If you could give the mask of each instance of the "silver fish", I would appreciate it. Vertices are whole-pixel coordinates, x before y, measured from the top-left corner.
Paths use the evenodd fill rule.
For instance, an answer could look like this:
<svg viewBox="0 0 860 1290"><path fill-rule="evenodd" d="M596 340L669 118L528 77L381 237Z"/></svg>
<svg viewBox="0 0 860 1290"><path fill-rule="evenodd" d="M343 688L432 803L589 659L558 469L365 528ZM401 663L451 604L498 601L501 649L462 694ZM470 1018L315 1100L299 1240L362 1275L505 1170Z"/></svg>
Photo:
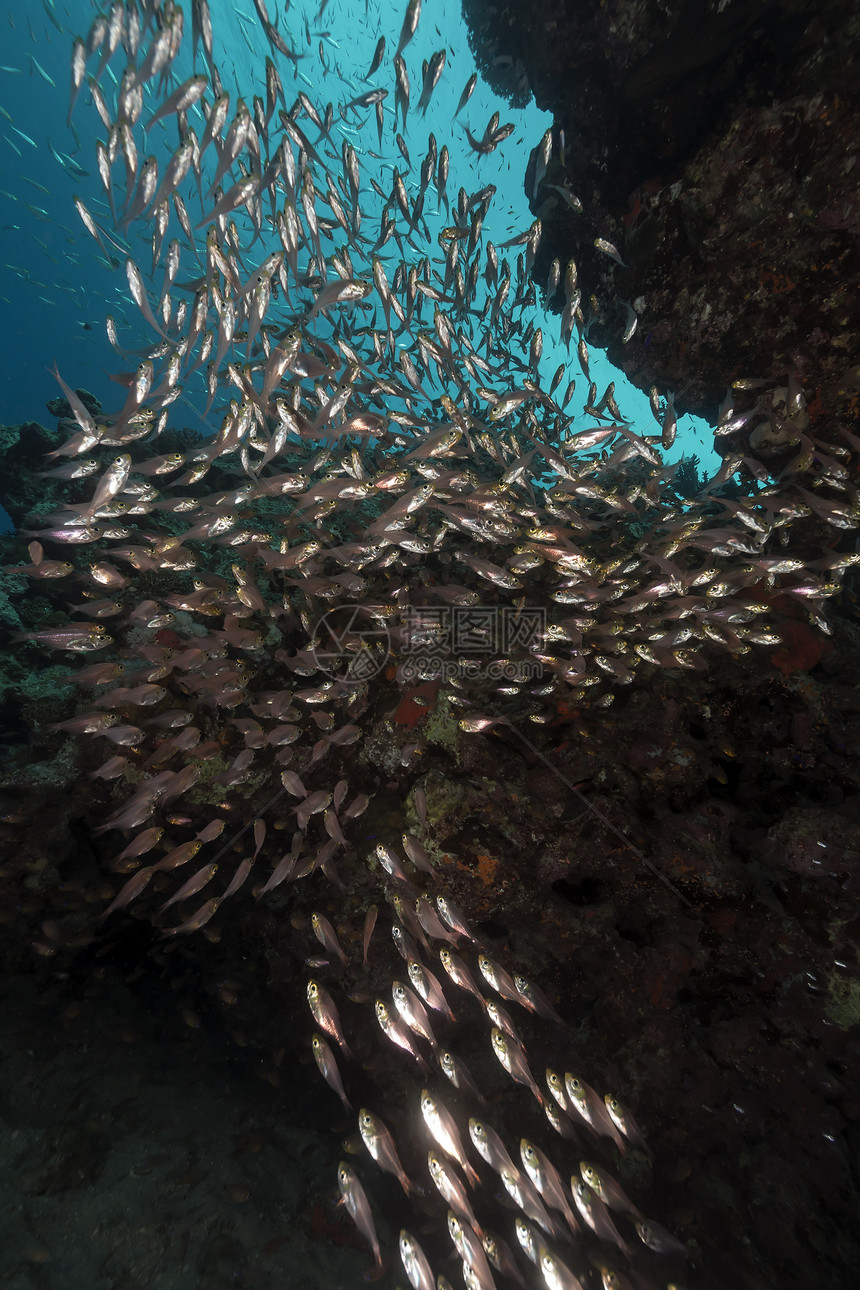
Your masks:
<svg viewBox="0 0 860 1290"><path fill-rule="evenodd" d="M361 1136L369 1152L380 1168L396 1176L407 1196L411 1192L412 1186L401 1164L390 1132L381 1120L362 1107L359 1113L359 1128Z"/></svg>
<svg viewBox="0 0 860 1290"><path fill-rule="evenodd" d="M481 1104L486 1104L486 1099L477 1086L464 1063L452 1053L446 1051L437 1053L442 1071L455 1087L462 1090L468 1090Z"/></svg>
<svg viewBox="0 0 860 1290"><path fill-rule="evenodd" d="M540 1245L538 1250L539 1256L539 1266L548 1290L583 1290L582 1283L565 1264L544 1245Z"/></svg>
<svg viewBox="0 0 860 1290"><path fill-rule="evenodd" d="M427 1072L428 1068L426 1061L413 1043L409 1035L409 1031L393 1019L388 1009L382 1000L377 999L375 1003L375 1013L380 1027L390 1042L407 1052L417 1063L422 1072Z"/></svg>
<svg viewBox="0 0 860 1290"><path fill-rule="evenodd" d="M566 1072L564 1078L565 1088L570 1108L577 1111L582 1118L597 1134L610 1137L624 1154L626 1150L626 1143L610 1117L603 1101L591 1086L570 1072Z"/></svg>
<svg viewBox="0 0 860 1290"><path fill-rule="evenodd" d="M579 1231L580 1226L570 1206L560 1175L546 1155L534 1144L523 1137L520 1146L521 1158L528 1177L540 1193L546 1203L561 1212L573 1232Z"/></svg>
<svg viewBox="0 0 860 1290"><path fill-rule="evenodd" d="M401 54L406 45L411 41L417 29L421 11L422 0L408 0L407 7L401 30L395 57Z"/></svg>
<svg viewBox="0 0 860 1290"><path fill-rule="evenodd" d="M431 1149L428 1153L428 1168L435 1186L451 1209L470 1224L479 1237L483 1235L481 1227L475 1215L464 1186L451 1165L443 1160Z"/></svg>
<svg viewBox="0 0 860 1290"><path fill-rule="evenodd" d="M435 1283L430 1265L419 1244L406 1230L401 1230L399 1238L399 1247L402 1263L408 1279L414 1290L435 1290Z"/></svg>
<svg viewBox="0 0 860 1290"><path fill-rule="evenodd" d="M338 1180L342 1201L359 1230L369 1242L374 1256L373 1276L380 1276L384 1270L379 1242L369 1203L365 1192L355 1173L345 1162L341 1161L338 1167Z"/></svg>
<svg viewBox="0 0 860 1290"><path fill-rule="evenodd" d="M644 1220L634 1223L637 1233L644 1244L657 1253L685 1258L690 1254L685 1245L664 1228L652 1220Z"/></svg>
<svg viewBox="0 0 860 1290"><path fill-rule="evenodd" d="M542 1107L544 1099L531 1073L522 1048L513 1037L494 1026L491 1031L491 1042L493 1050L499 1061L515 1082L523 1084L530 1089Z"/></svg>
<svg viewBox="0 0 860 1290"><path fill-rule="evenodd" d="M571 1179L571 1189L576 1206L588 1227L601 1239L616 1244L623 1252L628 1253L627 1245L614 1223L606 1206L588 1185L574 1175Z"/></svg>
<svg viewBox="0 0 860 1290"><path fill-rule="evenodd" d="M653 1154L631 1112L622 1105L617 1098L610 1094L605 1094L604 1101L608 1112L613 1122L619 1130L626 1138L645 1152L651 1158Z"/></svg>
<svg viewBox="0 0 860 1290"><path fill-rule="evenodd" d="M338 1012L328 991L312 978L307 984L307 997L313 1016L319 1026L328 1034L335 1039L347 1057L351 1058L352 1054L343 1033Z"/></svg>
<svg viewBox="0 0 860 1290"><path fill-rule="evenodd" d="M631 1202L615 1179L604 1170L586 1161L580 1161L580 1171L583 1180L607 1206L641 1221L644 1217L639 1209Z"/></svg>
<svg viewBox="0 0 860 1290"><path fill-rule="evenodd" d="M440 1101L432 1096L426 1088L421 1090L420 1101L421 1112L431 1136L440 1148L460 1165L472 1186L477 1186L480 1180L479 1176L467 1160L461 1137L453 1117Z"/></svg>
<svg viewBox="0 0 860 1290"><path fill-rule="evenodd" d="M396 1009L411 1030L426 1039L435 1053L439 1047L425 1009L414 991L401 982L395 980L392 984L392 995Z"/></svg>
<svg viewBox="0 0 860 1290"><path fill-rule="evenodd" d="M340 1099L346 1111L351 1113L352 1107L346 1094L336 1061L330 1047L320 1034L316 1033L312 1036L312 1051L318 1067L323 1077Z"/></svg>

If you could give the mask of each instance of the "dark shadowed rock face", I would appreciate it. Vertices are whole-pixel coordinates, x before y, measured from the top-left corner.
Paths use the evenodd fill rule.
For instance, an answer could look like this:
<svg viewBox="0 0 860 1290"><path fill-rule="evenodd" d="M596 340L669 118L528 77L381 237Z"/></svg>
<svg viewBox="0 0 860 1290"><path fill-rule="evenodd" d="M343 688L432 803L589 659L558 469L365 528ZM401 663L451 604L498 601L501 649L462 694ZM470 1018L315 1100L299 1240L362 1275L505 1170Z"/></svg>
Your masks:
<svg viewBox="0 0 860 1290"><path fill-rule="evenodd" d="M463 0L482 72L494 88L517 99L525 73L539 106L555 115L553 153L544 183L534 192L536 152L526 177L527 191L544 233L532 276L543 287L553 258L577 261L588 343L604 350L640 389L656 384L682 391L677 407L713 418L728 382L739 377L777 377L794 368L811 401L830 420L857 412L855 366L860 320L855 284L860 276L859 128L856 77L860 16L850 4L628 3L588 4L539 0L494 7L479 0ZM596 235L613 242L628 267L622 268L592 246ZM548 184L569 185L584 207L577 215ZM640 315L636 334L623 344L628 301ZM560 288L551 307L563 304Z"/></svg>

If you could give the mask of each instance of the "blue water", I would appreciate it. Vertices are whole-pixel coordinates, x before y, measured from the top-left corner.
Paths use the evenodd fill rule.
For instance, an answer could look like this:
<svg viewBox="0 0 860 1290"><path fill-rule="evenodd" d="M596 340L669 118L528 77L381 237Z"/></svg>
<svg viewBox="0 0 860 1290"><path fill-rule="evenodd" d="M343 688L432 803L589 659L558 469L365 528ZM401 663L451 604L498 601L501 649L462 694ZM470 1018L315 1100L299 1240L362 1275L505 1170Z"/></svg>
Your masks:
<svg viewBox="0 0 860 1290"><path fill-rule="evenodd" d="M80 220L71 199L77 194L99 219L110 222L95 162L94 141L107 135L84 85L67 127L72 36L86 35L97 7L82 0L17 0L0 10L0 265L0 303L6 323L0 355L0 423L40 420L53 426L44 404L60 392L50 370L55 362L68 385L90 389L109 411L120 406L125 392L109 378L125 365L106 342L105 317L116 318L121 344L133 349L152 340L130 297L124 266L112 269ZM461 185L470 193L493 183L498 189L484 228L484 239L499 245L527 229L532 221L522 186L529 152L552 122L533 105L514 111L480 82L457 122L451 120L462 89L475 68L457 0L427 1L415 37L404 52L412 89L405 139L413 162L406 188L415 189L430 130L452 155L448 193L453 202ZM377 85L389 88L382 154L379 150L373 108L364 110L345 132L358 151L367 198L364 231L376 233L381 202L368 185L373 177L389 192L393 166L407 170L393 140L394 53L406 4L364 4L362 0L331 0L318 19L318 4L293 3L286 18L281 0L269 0L268 10L301 57L296 66L281 57L277 62L289 107L303 89L322 113L328 101L335 103L334 147L341 152L337 106ZM264 92L264 59L269 50L251 0L210 0L215 32L215 60L232 100ZM540 379L546 389L559 362L569 367L558 394L573 377L578 387L567 412L579 408L588 388L575 355L558 346L559 318L542 312L539 303L532 316L545 335ZM656 428L646 398L591 348L591 370L599 392L613 379L621 410L640 432L652 434ZM684 416L670 460L694 452L708 471L719 460L712 451L709 427ZM492 155L478 159L469 149L463 126L480 136L494 110L517 129ZM425 118L418 117L422 60L445 45L448 61ZM148 150L165 159L176 147L176 127L172 119L149 132ZM435 191L428 188L424 215L431 233L430 254L440 254L435 235L451 220L435 207ZM131 231L130 252L144 270L151 261L150 227ZM185 39L175 67L175 84L191 73L190 5L186 5ZM364 80L380 32L387 37L386 58L370 84ZM173 407L171 425L201 427L193 407L182 401ZM113 102L113 86L107 73L101 82L109 103ZM119 77L125 59L120 49L110 68ZM195 109L188 118L200 135L204 122ZM519 247L504 251L514 272ZM142 156L146 148L139 126L136 135ZM203 213L188 202L193 223ZM512 371L511 386L519 385L522 372ZM66 157L58 162L50 147ZM88 174L69 173L77 165Z"/></svg>

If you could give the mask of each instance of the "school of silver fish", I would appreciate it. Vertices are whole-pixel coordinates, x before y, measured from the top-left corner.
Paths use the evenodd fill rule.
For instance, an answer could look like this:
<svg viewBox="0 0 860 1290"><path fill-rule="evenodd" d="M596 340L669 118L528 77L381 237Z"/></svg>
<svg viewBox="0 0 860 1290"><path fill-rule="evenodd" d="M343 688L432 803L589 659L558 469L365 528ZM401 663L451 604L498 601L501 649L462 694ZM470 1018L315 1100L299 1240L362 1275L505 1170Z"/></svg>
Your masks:
<svg viewBox="0 0 860 1290"><path fill-rule="evenodd" d="M645 681L652 669L704 669L703 645L739 654L781 642L769 610L774 591L795 601L827 633L826 603L857 556L835 551L840 531L857 528L858 510L845 462L860 443L822 444L811 437L802 389L790 373L780 397L736 413L731 389L719 414L718 436L766 419L798 447L776 481L753 457L731 457L692 499L680 495L662 455L676 437L674 398L651 393L654 433L638 433L620 412L612 385L600 397L589 376L588 328L574 263L552 265L550 288L564 282L561 334L589 388L581 415L567 414L575 382L556 400L567 366L541 388L542 331L521 321L536 292L529 278L541 236L540 220L497 249L481 232L495 190L447 195L450 149L432 136L417 171L404 138L411 104L406 52L421 17L418 0L380 38L364 87L341 76L341 100L322 105L303 89L286 96L308 51L257 1L252 43L266 42L265 85L234 101L221 82L208 0L190 0L193 73L181 82L175 68L186 35L184 10L174 0L115 0L73 44L69 117L88 95L104 127L94 158L105 194L100 205L75 201L81 221L109 260L124 262L130 293L152 340L123 379L128 393L117 412L94 415L58 371L73 418L45 476L69 480L69 504L31 521L31 562L15 572L74 585L69 622L21 637L58 651L110 653L71 675L92 700L56 729L106 741L112 754L93 775L133 787L102 828L131 836L110 864L122 881L104 918L141 899L155 876L199 865L151 915L169 937L204 929L247 882L257 897L318 872L341 885L337 862L356 863L350 831L371 800L350 788L349 767L380 686L394 696L418 678L404 666L416 639L438 648L449 608L503 605L518 617L540 608L540 631L517 634L495 662L497 682L445 679L442 692L469 734L506 722L546 724L560 701L608 706L618 687ZM364 1024L403 1061L403 1082L416 1078L407 1108L426 1134L426 1175L408 1177L392 1132L376 1109L358 1109L356 1126L368 1155L410 1194L432 1187L467 1288L517 1283L576 1290L597 1271L605 1290L623 1290L646 1258L662 1283L688 1252L677 1238L644 1215L605 1166L584 1160L565 1174L532 1138L506 1144L485 1117L484 1092L454 1051L455 1012L484 1018L487 1048L526 1103L533 1099L566 1151L651 1153L639 1125L613 1092L595 1092L571 1056L563 1019L537 984L488 957L431 860L421 790L412 793L419 825L364 858L381 896L365 920L363 968L367 969L377 917L388 920L403 971L361 1002ZM325 1082L353 1117L348 1066L360 1045L341 1020L337 991L348 957L330 920L317 912L311 927L323 950L307 989L314 1057ZM184 841L179 804L212 758L226 756L223 811ZM387 1266L367 1191L352 1164L340 1163L337 1179L344 1205L373 1252L375 1276ZM189 396L217 420L213 435L184 451L159 452L159 439ZM448 1287L412 1233L400 1232L399 1257L413 1290ZM558 1028L556 1066L537 1071L517 1026L529 1015ZM265 809L246 822L249 785L270 785L269 817L292 831L286 852ZM325 614L339 611L341 671L323 668ZM511 132L496 113L468 147L479 156L497 148ZM425 65L417 111L425 111L447 63L444 48ZM820 550L794 554L793 526L819 520ZM742 498L719 492L743 463L761 486ZM422 212L431 199L451 220L432 246ZM155 127L176 135L170 157L150 152ZM385 135L394 135L399 160L383 186ZM252 830L255 847L237 864L232 858L236 838ZM78 544L93 551L86 571L62 557ZM125 358L115 319L107 318L108 339ZM144 234L152 253L133 255L131 237ZM618 249L601 238L595 246L621 265ZM456 112L464 110L476 83L470 76ZM404 768L420 748L420 740L401 751ZM540 186L553 139L542 144ZM504 250L522 248L512 269Z"/></svg>

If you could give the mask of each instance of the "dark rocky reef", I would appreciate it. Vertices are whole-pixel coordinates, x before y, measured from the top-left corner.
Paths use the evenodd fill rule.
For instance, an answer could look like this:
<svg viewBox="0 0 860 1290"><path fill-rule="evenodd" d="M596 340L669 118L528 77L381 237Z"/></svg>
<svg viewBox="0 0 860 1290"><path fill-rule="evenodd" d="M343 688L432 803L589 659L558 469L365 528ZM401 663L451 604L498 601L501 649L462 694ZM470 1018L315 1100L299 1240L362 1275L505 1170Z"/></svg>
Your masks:
<svg viewBox="0 0 860 1290"><path fill-rule="evenodd" d="M857 364L860 314L855 283L860 279L860 109L857 78L860 14L850 3L746 3L711 0L660 5L624 0L603 4L548 0L492 6L484 0L463 0L482 74L497 91L510 96L512 59L525 74L539 106L554 115L553 151L545 182L534 192L536 149L526 177L527 192L544 230L532 277L544 288L552 259L576 260L589 344L601 349L642 390L656 385L678 391L678 408L713 419L728 383L737 378L783 379L787 368L796 372L820 425L856 416L860 400ZM628 267L623 269L593 246L596 235L613 242ZM578 214L547 184L568 185L584 207ZM629 301L639 314L637 331L627 344L622 343ZM549 307L561 309L561 290Z"/></svg>

